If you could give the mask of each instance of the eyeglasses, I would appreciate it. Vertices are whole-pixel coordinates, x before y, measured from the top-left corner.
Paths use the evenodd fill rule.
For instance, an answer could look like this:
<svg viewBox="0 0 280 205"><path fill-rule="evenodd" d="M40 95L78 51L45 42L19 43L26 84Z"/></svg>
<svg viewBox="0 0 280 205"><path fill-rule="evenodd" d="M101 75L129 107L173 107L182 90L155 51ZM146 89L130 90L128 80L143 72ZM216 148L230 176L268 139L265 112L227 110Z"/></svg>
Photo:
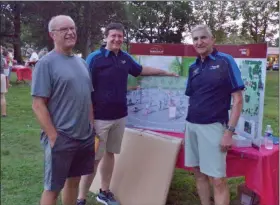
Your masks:
<svg viewBox="0 0 280 205"><path fill-rule="evenodd" d="M72 32L76 32L77 28L75 27L64 27L66 28L54 29L51 31L57 31L61 33L66 33L70 30Z"/></svg>

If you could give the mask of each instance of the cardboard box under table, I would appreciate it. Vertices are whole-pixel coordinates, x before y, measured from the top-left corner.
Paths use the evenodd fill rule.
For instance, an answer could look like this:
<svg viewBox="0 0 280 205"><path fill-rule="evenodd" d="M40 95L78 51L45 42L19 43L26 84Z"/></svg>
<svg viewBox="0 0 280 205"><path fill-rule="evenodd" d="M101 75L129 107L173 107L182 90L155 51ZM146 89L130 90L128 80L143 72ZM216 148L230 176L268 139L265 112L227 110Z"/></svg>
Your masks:
<svg viewBox="0 0 280 205"><path fill-rule="evenodd" d="M240 184L238 187L238 194L239 204L242 205L260 205L259 196L251 190L247 188L248 187L244 184Z"/></svg>
<svg viewBox="0 0 280 205"><path fill-rule="evenodd" d="M115 165L112 177L110 188L122 205L165 205L169 189L176 163L178 154L181 147L182 140L181 139L150 131L138 130L126 128L122 144L122 150L120 154L115 157ZM100 172L98 170L95 178L90 188L91 192L98 193L100 186Z"/></svg>

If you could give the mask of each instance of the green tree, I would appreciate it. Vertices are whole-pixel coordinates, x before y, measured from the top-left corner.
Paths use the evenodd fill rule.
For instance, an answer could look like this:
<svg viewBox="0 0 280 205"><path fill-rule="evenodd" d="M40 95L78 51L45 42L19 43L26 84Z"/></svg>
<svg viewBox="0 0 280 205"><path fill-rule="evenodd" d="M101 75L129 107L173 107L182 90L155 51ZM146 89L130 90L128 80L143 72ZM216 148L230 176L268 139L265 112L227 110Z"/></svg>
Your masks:
<svg viewBox="0 0 280 205"><path fill-rule="evenodd" d="M249 37L253 39L255 43L260 42L265 42L270 40L274 38L275 34L279 31L279 2L275 1L251 1L245 2L239 2L239 7L238 9L242 16L244 20L242 24L241 33L242 36Z"/></svg>
<svg viewBox="0 0 280 205"><path fill-rule="evenodd" d="M229 34L227 38L224 39L219 41L219 44L233 44L237 45L244 44L249 44L254 43L254 40L251 38L247 36L243 36L238 34L239 33L231 33L233 34Z"/></svg>
<svg viewBox="0 0 280 205"><path fill-rule="evenodd" d="M103 1L95 2L88 1L82 2L61 1L43 2L30 2L8 2L1 5L1 10L5 11L5 22L10 23L13 28L22 28L17 36L19 37L23 45L28 44L37 49L47 47L50 51L53 47L53 43L48 33L48 23L53 16L60 15L62 14L71 16L75 22L77 27L78 41L75 48L77 52L81 52L84 58L92 49L93 51L95 45L100 44L103 37L101 29L103 27L110 21L120 19L120 12L123 8L123 2L101 2ZM15 8L20 8L19 18L15 22L13 19L17 13L13 12L14 5L18 6ZM104 11L102 12L92 12L94 11ZM4 32L8 33L7 28ZM10 39L14 38L14 32L13 35Z"/></svg>
<svg viewBox="0 0 280 205"><path fill-rule="evenodd" d="M233 2L225 1L194 1L194 13L195 17L199 22L200 23L208 25L216 39L216 43L220 43L227 39L228 35L232 33L236 33L238 29L237 25L233 20L237 19L235 5Z"/></svg>
<svg viewBox="0 0 280 205"><path fill-rule="evenodd" d="M49 51L53 48L53 44L51 39L48 34L48 23L52 17L61 14L68 14L67 10L68 11L72 9L75 5L70 2L57 1L45 2L27 1L22 3L24 7L22 14L21 23L24 29L21 34L21 39L24 43L29 45L37 49L47 47Z"/></svg>
<svg viewBox="0 0 280 205"><path fill-rule="evenodd" d="M140 42L159 43L181 43L183 38L183 33L186 29L185 25L195 25L195 20L192 15L192 11L191 2L184 1L180 2L173 1L168 2L164 1L162 2L136 1L134 2L130 2L126 5L127 13L126 11L127 17L126 18L131 22L130 27L130 34L134 37L136 41Z"/></svg>
<svg viewBox="0 0 280 205"><path fill-rule="evenodd" d="M1 15L0 22L0 31L1 43L12 43L13 35L14 37L13 20L14 20L13 15L13 8L11 4L7 2L1 1L0 4L0 17Z"/></svg>
<svg viewBox="0 0 280 205"><path fill-rule="evenodd" d="M279 37L277 37L277 38L270 41L269 42L269 46L274 47L279 47Z"/></svg>
<svg viewBox="0 0 280 205"><path fill-rule="evenodd" d="M21 49L21 39L20 41L21 25L20 21L21 17L21 14L23 7L21 2L13 1L15 2L1 2L0 6L1 10L1 41L5 42L5 43L10 45L11 43L13 46L15 59L20 63L22 62Z"/></svg>

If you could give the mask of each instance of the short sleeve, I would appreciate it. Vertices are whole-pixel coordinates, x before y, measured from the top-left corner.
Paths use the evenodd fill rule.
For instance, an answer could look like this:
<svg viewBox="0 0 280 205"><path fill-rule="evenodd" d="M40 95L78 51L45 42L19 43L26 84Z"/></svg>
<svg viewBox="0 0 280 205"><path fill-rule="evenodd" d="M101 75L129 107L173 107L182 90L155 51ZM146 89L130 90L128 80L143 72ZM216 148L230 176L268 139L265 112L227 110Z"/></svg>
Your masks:
<svg viewBox="0 0 280 205"><path fill-rule="evenodd" d="M186 82L186 88L185 95L187 96L191 96L192 94L191 85L190 81L191 82L190 78L191 80L190 76L191 72L190 71L192 69L189 69L189 74L187 79Z"/></svg>
<svg viewBox="0 0 280 205"><path fill-rule="evenodd" d="M89 70L90 71L91 71L92 61L92 56L90 55L88 55L86 59L86 63Z"/></svg>
<svg viewBox="0 0 280 205"><path fill-rule="evenodd" d="M91 74L92 72L93 74L94 69L95 70L94 68L96 63L95 63L99 55L100 54L101 54L100 50L96 50L98 51L93 52L87 56L86 60L87 66L88 64L88 68Z"/></svg>
<svg viewBox="0 0 280 205"><path fill-rule="evenodd" d="M89 75L91 86L90 84L90 89L92 93L94 90L92 83L92 76L90 71L89 66L85 60L81 58L80 58L87 71Z"/></svg>
<svg viewBox="0 0 280 205"><path fill-rule="evenodd" d="M34 69L32 74L32 78L31 95L34 96L41 97L45 97L47 98L51 96L51 89L52 91L51 84L51 77L50 68L47 61L43 60L37 62Z"/></svg>
<svg viewBox="0 0 280 205"><path fill-rule="evenodd" d="M142 66L134 60L132 56L126 53L126 55L127 55L130 62L129 74L135 77L139 76L141 74L142 70Z"/></svg>
<svg viewBox="0 0 280 205"><path fill-rule="evenodd" d="M88 68L92 83L93 88L93 92L95 88L95 80L96 82L95 76L95 72L93 72L97 69L94 68L95 64L96 52L89 54L86 59L87 68Z"/></svg>
<svg viewBox="0 0 280 205"><path fill-rule="evenodd" d="M231 93L232 93L239 90L243 90L245 88L244 83L241 77L241 72L236 63L233 57L229 55L227 57L229 64L229 71L228 73L231 85Z"/></svg>

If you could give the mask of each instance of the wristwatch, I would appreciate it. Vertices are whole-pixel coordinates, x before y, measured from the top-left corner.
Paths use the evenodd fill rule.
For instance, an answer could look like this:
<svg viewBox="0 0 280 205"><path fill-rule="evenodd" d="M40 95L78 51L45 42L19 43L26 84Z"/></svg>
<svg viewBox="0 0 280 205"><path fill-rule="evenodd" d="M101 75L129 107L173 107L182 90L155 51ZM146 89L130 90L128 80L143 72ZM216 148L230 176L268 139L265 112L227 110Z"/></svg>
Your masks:
<svg viewBox="0 0 280 205"><path fill-rule="evenodd" d="M235 127L227 125L226 124L226 129L232 132L235 132Z"/></svg>

